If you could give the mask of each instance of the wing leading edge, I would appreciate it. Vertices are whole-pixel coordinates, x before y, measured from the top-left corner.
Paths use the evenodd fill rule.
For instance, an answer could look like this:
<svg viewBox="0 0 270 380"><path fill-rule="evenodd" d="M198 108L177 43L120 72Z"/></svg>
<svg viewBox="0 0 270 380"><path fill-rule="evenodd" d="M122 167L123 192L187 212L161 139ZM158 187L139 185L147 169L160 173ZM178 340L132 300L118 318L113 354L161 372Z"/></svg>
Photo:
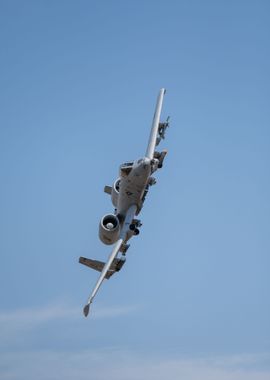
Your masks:
<svg viewBox="0 0 270 380"><path fill-rule="evenodd" d="M90 305L93 301L93 300L103 281L106 276L109 269L113 261L116 257L120 249L123 242L123 239L119 239L116 243L107 262L104 266L101 272L101 274L89 298L88 299L83 311L86 318L89 312L90 306Z"/></svg>
<svg viewBox="0 0 270 380"><path fill-rule="evenodd" d="M153 159L154 157L155 148L157 144L157 138L159 130L160 118L163 100L164 96L166 92L165 88L161 88L157 100L155 111L153 119L151 131L150 135L146 152L146 157Z"/></svg>

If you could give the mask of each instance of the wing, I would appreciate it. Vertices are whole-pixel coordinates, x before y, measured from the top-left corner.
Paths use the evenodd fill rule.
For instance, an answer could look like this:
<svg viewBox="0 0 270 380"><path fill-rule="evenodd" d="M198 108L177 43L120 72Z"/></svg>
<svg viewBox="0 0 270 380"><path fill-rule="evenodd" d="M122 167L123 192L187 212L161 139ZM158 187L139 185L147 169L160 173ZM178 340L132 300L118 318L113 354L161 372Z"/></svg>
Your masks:
<svg viewBox="0 0 270 380"><path fill-rule="evenodd" d="M146 157L153 159L154 157L155 148L159 141L160 140L157 140L159 130L160 122L160 117L162 106L163 100L166 90L162 88L159 93L157 100L156 107L153 119L151 131L148 144L146 153Z"/></svg>
<svg viewBox="0 0 270 380"><path fill-rule="evenodd" d="M86 318L89 312L90 306L92 302L104 279L110 277L110 272L108 275L108 271L110 271L113 266L118 260L116 257L118 253L121 249L122 245L127 239L127 232L129 231L129 227L134 217L137 207L133 204L128 210L126 214L125 218L120 235L119 240L115 244L106 264L102 262L100 262L93 260L88 261L89 265L85 265L92 267L97 270L101 272L100 276L91 294L88 299L83 311ZM116 259L117 261L113 261Z"/></svg>
<svg viewBox="0 0 270 380"><path fill-rule="evenodd" d="M93 301L93 300L103 281L106 276L109 269L110 268L113 261L116 257L120 249L123 242L123 239L119 239L116 243L107 262L103 267L101 274L91 294L88 299L87 303L83 309L85 317L88 315L89 311L90 305Z"/></svg>

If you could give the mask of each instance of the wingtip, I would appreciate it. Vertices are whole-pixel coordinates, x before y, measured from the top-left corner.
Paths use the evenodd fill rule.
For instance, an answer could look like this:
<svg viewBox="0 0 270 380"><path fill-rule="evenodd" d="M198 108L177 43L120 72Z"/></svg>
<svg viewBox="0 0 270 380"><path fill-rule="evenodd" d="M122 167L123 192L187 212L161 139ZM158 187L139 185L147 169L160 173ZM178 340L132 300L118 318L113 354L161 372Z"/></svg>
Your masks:
<svg viewBox="0 0 270 380"><path fill-rule="evenodd" d="M85 317L87 317L89 313L90 308L90 304L86 304L84 307L83 312Z"/></svg>

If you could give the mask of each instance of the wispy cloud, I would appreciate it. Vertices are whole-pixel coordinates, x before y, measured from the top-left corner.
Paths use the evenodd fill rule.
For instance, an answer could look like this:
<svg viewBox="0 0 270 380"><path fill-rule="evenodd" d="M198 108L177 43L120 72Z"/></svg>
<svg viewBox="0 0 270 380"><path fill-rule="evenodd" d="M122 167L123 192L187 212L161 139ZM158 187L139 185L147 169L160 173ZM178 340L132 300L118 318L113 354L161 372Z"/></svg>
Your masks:
<svg viewBox="0 0 270 380"><path fill-rule="evenodd" d="M45 322L61 318L73 318L76 316L77 312L75 308L71 308L63 305L59 306L53 305L37 308L16 309L11 311L0 311L0 324L12 324L18 327L25 326L29 324L32 326Z"/></svg>
<svg viewBox="0 0 270 380"><path fill-rule="evenodd" d="M82 317L82 307L80 306L73 307L63 304L55 304L34 308L30 308L20 309L9 311L0 311L0 324L13 324L19 326L31 324L29 325L33 326L45 322L53 320L62 319L66 319ZM116 317L122 315L128 314L137 310L138 306L134 305L116 306L106 307L102 307L102 306L94 308L90 315L93 319L106 318L111 318Z"/></svg>
<svg viewBox="0 0 270 380"><path fill-rule="evenodd" d="M71 306L61 303L63 304L53 304L36 308L32 307L32 308L19 309L10 311L0 311L0 347L4 345L8 342L9 347L14 342L22 339L24 335L32 331L36 331L45 324L50 324L52 326L59 321L63 321L63 323L70 323L76 321L78 323L85 318L83 314L81 305L77 306ZM120 317L137 311L138 307L134 305L115 306L109 307L103 307L96 304L88 318L90 319L89 323L102 319L106 319Z"/></svg>
<svg viewBox="0 0 270 380"><path fill-rule="evenodd" d="M139 310L139 306L137 305L124 305L126 306L121 306L103 307L97 308L93 311L92 316L90 313L90 317L91 319L91 315L94 319L108 318L112 318L129 314L137 312Z"/></svg>
<svg viewBox="0 0 270 380"><path fill-rule="evenodd" d="M91 350L84 350L80 348L73 352L63 349L63 345L57 350L41 350L38 345L35 349L28 345L29 352L25 350L24 340L32 329L32 334L38 340L40 328L46 323L58 326L55 322L64 320L72 322L66 326L73 325L76 319L80 322L74 325L81 326L80 319L84 319L81 308L62 304L54 305L44 307L14 310L9 312L5 311L0 312L0 332L1 342L5 337L9 341L19 336L23 338L19 345L11 344L2 349L0 361L0 379L11 380L32 380L36 379L43 380L69 380L73 379L80 380L87 380L91 379L102 380L109 378L113 380L164 380L164 378L194 380L270 380L270 353L260 354L247 354L224 356L189 357L177 355L170 356L146 352L142 354L138 351L125 350L121 348L113 347ZM127 306L102 307L96 304L92 316L93 320L118 317L137 312L139 308L131 305ZM46 334L53 334L55 330L46 329Z"/></svg>
<svg viewBox="0 0 270 380"><path fill-rule="evenodd" d="M142 356L135 352L122 352L116 349L111 350L81 351L75 353L65 352L48 352L48 351L11 354L7 354L2 357L2 365L4 369L0 370L0 377L11 380L24 379L55 380L66 379L89 380L89 378L97 380L103 380L109 378L113 380L164 380L164 378L194 380L269 380L270 376L270 371L261 369L250 368L250 362L255 363L260 362L262 355L244 355L213 358L178 358L170 359L162 357ZM263 360L269 360L270 354L263 354Z"/></svg>

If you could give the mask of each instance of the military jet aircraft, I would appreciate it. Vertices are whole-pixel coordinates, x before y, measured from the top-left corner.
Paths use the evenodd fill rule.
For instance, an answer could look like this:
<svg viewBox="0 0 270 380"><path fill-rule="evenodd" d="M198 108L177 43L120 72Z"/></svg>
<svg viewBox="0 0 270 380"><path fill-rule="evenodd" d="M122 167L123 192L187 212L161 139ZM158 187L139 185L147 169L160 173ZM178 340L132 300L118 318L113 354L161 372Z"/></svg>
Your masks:
<svg viewBox="0 0 270 380"><path fill-rule="evenodd" d="M163 87L159 92L152 124L152 127L146 152L144 156L135 161L123 163L119 169L119 178L114 182L113 186L105 186L104 192L110 195L112 203L114 207L114 212L103 216L99 225L99 237L102 242L107 245L114 245L113 249L106 263L96 260L80 257L79 262L101 273L96 284L85 305L83 311L86 318L92 302L104 279L108 279L116 272L120 271L124 264L126 259L126 253L129 247L128 241L134 236L139 235L139 229L142 224L140 220L136 218L140 212L142 208L150 186L154 185L156 181L152 174L162 167L164 159L167 153L166 149L160 152L156 151L156 147L165 136L165 132L169 124L169 118L164 122L160 122L160 118L163 100L166 91ZM120 252L122 257L117 257Z"/></svg>

